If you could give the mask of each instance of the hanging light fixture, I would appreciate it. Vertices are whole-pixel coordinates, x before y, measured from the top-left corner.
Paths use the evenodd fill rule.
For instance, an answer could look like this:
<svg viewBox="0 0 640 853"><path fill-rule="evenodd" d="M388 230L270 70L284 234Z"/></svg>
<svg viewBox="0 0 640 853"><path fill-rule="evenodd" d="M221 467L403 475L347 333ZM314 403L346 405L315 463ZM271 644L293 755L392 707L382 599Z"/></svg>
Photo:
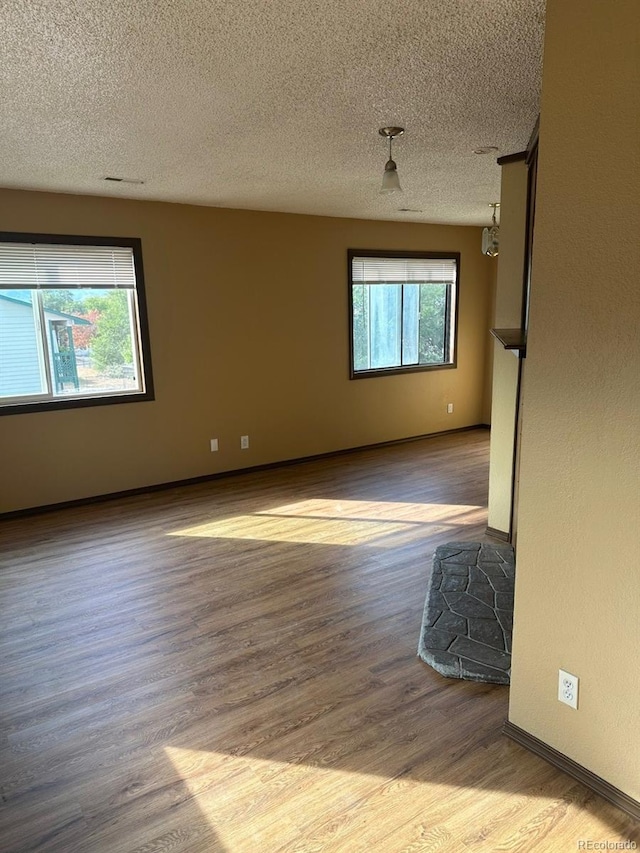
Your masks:
<svg viewBox="0 0 640 853"><path fill-rule="evenodd" d="M397 192L402 192L396 164L392 157L392 142L394 138L404 133L404 128L398 127L384 127L379 129L379 134L389 139L389 158L385 165L380 192L386 194Z"/></svg>
<svg viewBox="0 0 640 853"><path fill-rule="evenodd" d="M499 227L496 222L496 211L500 206L499 202L488 205L493 208L492 223L492 227L484 227L482 234L482 253L490 257L497 257L499 253Z"/></svg>

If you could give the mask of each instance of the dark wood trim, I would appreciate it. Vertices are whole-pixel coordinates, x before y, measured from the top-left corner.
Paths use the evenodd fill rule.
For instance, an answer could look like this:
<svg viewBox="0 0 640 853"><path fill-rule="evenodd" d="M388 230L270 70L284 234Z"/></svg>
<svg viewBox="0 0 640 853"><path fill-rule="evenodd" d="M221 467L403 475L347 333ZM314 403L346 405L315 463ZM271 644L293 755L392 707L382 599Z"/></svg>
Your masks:
<svg viewBox="0 0 640 853"><path fill-rule="evenodd" d="M487 535L505 542L510 542L510 536L509 532L504 531L488 526L487 525L486 530Z"/></svg>
<svg viewBox="0 0 640 853"><path fill-rule="evenodd" d="M443 364L421 365L406 365L398 367L374 369L366 371L353 372L349 379L356 380L403 374L417 373L437 370L452 369L456 369L457 363L445 363Z"/></svg>
<svg viewBox="0 0 640 853"><path fill-rule="evenodd" d="M230 477L275 469L318 460L327 459L369 450L397 445L454 434L490 428L487 424L475 424L468 426L348 448L237 469L233 469L189 478L155 484L109 493L0 513L0 521L29 516L70 508L78 507L181 487L195 485Z"/></svg>
<svg viewBox="0 0 640 853"><path fill-rule="evenodd" d="M0 242L27 243L40 243L60 245L118 246L127 246L133 248L140 243L140 238L100 236L68 234L51 234L35 232L20 232L0 231Z"/></svg>
<svg viewBox="0 0 640 853"><path fill-rule="evenodd" d="M97 397L87 397L50 399L45 402L40 402L28 404L20 404L0 406L0 417L74 409L130 403L142 403L156 400L152 389L149 393L114 394Z"/></svg>
<svg viewBox="0 0 640 853"><path fill-rule="evenodd" d="M446 260L455 259L459 261L461 252L457 251L441 251L399 250L357 249L348 249L348 257L350 262L352 257L369 257L392 258L403 258L407 257L412 258L441 259Z"/></svg>
<svg viewBox="0 0 640 853"><path fill-rule="evenodd" d="M491 334L503 345L504 349L516 352L522 357L526 357L527 334L525 330L512 328L506 329L491 329Z"/></svg>
<svg viewBox="0 0 640 853"><path fill-rule="evenodd" d="M527 177L527 202L525 233L525 243L523 273L523 290L521 312L521 328L526 332L528 328L533 246L535 215L535 210L537 175L538 138L536 125L532 137L532 148L528 150L527 161L528 172Z"/></svg>
<svg viewBox="0 0 640 853"><path fill-rule="evenodd" d="M518 365L514 419L514 431L512 465L510 509L509 536L509 541L513 541L516 534L516 514L517 510L516 505L518 471L520 432L520 415L522 391L523 361L520 357ZM523 356L523 358L526 354L526 347Z"/></svg>
<svg viewBox="0 0 640 853"><path fill-rule="evenodd" d="M640 803L616 787L539 739L507 720L503 724L503 733L521 746L527 749L577 780L599 795L636 819L640 819Z"/></svg>
<svg viewBox="0 0 640 853"><path fill-rule="evenodd" d="M539 128L539 116L530 137L527 149L527 185L525 245L523 265L523 282L521 314L521 327L525 345L519 360L516 390L513 454L511 485L510 539L515 542L517 521L517 485L519 458L520 426L520 416L523 374L523 359L526 355L526 343L528 332L534 229L536 196Z"/></svg>
<svg viewBox="0 0 640 853"><path fill-rule="evenodd" d="M523 360L526 356L526 347L528 331L533 242L537 173L539 126L539 115L529 138L526 154L527 182L525 239L523 267L521 317L520 328L524 347L518 351L519 359L516 389L513 453L511 483L511 501L509 531L510 541L515 543L517 532L517 509L516 502L518 493L517 484L519 457L520 427L520 416L523 374Z"/></svg>
<svg viewBox="0 0 640 853"><path fill-rule="evenodd" d="M349 349L349 379L354 380L446 369L457 369L461 266L461 255L460 251L442 252L437 251L393 250L347 249L347 258ZM401 365L394 367L355 372L354 367L353 326L353 298L352 261L354 257L405 258L414 258L455 260L456 264L455 301L453 323L451 324L450 296L447 297L446 319L447 331L446 345L449 349L451 342L451 334L453 334L452 361L440 364ZM449 329L453 325L452 333Z"/></svg>
<svg viewBox="0 0 640 853"><path fill-rule="evenodd" d="M539 138L540 116L538 116L532 131L527 145L526 156L527 165L529 165L534 156L537 156L537 151Z"/></svg>
<svg viewBox="0 0 640 853"><path fill-rule="evenodd" d="M526 150L503 156L497 158L497 164L501 166L509 163L522 161L526 161L527 156L527 152Z"/></svg>

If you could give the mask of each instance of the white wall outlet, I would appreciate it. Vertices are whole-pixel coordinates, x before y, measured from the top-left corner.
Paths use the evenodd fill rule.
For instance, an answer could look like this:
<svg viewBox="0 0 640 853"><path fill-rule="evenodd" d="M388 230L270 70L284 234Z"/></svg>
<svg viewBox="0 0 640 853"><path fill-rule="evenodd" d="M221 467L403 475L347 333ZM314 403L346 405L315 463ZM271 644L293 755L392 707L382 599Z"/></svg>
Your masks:
<svg viewBox="0 0 640 853"><path fill-rule="evenodd" d="M447 413L450 414L454 412L454 404L452 403L448 403L447 406Z"/></svg>
<svg viewBox="0 0 640 853"><path fill-rule="evenodd" d="M240 437L240 445L241 449L248 449L249 447L249 435L245 435Z"/></svg>
<svg viewBox="0 0 640 853"><path fill-rule="evenodd" d="M214 438L210 440L210 448L211 452L219 451L217 450L219 449L218 442L218 438Z"/></svg>
<svg viewBox="0 0 640 853"><path fill-rule="evenodd" d="M559 668L558 695L558 700L577 710L578 708L578 698L579 678Z"/></svg>

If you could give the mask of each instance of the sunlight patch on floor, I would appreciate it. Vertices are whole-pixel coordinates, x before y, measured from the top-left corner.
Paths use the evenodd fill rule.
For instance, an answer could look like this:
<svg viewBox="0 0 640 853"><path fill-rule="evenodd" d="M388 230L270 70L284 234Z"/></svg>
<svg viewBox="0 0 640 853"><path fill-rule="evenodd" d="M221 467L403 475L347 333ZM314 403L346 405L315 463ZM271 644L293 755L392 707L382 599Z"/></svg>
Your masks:
<svg viewBox="0 0 640 853"><path fill-rule="evenodd" d="M338 847L341 836L368 827L373 820L377 822L377 833L381 834L385 824L394 819L394 810L415 801L411 814L421 808L417 790L425 787L424 783L412 779L389 780L377 775L260 759L250 756L238 756L168 747L164 749L204 816L210 823L229 853L244 853L248 850L274 850L304 839L306 844L311 843L315 834L319 843L330 840ZM453 790L452 786L429 783L432 793L444 798Z"/></svg>
<svg viewBox="0 0 640 853"><path fill-rule="evenodd" d="M482 521L484 508L473 505L408 503L314 499L302 501L255 513L228 518L174 531L169 535L214 538L228 538L314 544L349 545L375 544L382 547L392 547L423 535L433 535L435 526L445 531L450 528L477 524Z"/></svg>
<svg viewBox="0 0 640 853"><path fill-rule="evenodd" d="M445 849L467 849L466 842L480 853L495 853L501 840L514 840L516 821L529 821L546 808L553 808L558 799L537 789L533 795L512 793L506 802L503 789L482 785L482 810L478 810L478 779L466 779L463 772L457 785L428 778L416 779L407 774L390 779L379 766L370 773L315 766L308 763L292 763L166 746L165 752L203 815L229 853L244 853L248 850L329 851L336 853L389 850L388 841L393 838L393 850L437 850L446 839ZM490 776L492 764L488 755L487 771Z"/></svg>

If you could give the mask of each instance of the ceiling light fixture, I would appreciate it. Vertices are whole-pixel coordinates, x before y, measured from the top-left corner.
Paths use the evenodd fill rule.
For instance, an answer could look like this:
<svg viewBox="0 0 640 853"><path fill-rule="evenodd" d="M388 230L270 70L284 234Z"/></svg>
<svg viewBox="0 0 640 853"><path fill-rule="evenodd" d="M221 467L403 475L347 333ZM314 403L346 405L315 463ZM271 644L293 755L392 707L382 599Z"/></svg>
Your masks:
<svg viewBox="0 0 640 853"><path fill-rule="evenodd" d="M490 145L484 145L486 146L481 146L473 150L473 154L481 155L493 153L499 151L498 147Z"/></svg>
<svg viewBox="0 0 640 853"><path fill-rule="evenodd" d="M392 158L392 142L394 138L404 134L404 128L398 127L384 127L379 129L379 134L389 139L389 158L385 165L380 192L386 194L402 191L397 170L397 166L395 162Z"/></svg>
<svg viewBox="0 0 640 853"><path fill-rule="evenodd" d="M493 207L492 226L484 228L482 234L482 253L490 257L497 257L499 253L499 227L496 222L496 210L500 207L500 203L493 203L488 206Z"/></svg>

